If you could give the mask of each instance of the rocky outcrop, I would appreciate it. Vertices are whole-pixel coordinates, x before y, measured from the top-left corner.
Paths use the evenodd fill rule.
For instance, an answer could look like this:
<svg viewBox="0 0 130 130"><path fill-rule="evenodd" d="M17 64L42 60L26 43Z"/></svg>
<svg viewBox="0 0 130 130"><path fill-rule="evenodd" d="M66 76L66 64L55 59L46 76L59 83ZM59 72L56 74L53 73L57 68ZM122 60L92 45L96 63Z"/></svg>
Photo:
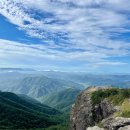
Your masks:
<svg viewBox="0 0 130 130"><path fill-rule="evenodd" d="M97 127L99 126L93 126L95 127L89 127L85 130L105 130L102 128Z"/></svg>
<svg viewBox="0 0 130 130"><path fill-rule="evenodd" d="M98 122L105 118L106 118L110 115L114 113L114 109L112 108L114 108L111 103L107 100L106 99L101 102L101 103L97 105L93 105L91 98L91 94L95 91L102 88L91 87L93 88L89 88L82 92L77 98L77 100L72 109L71 116L70 115L71 125L71 130L86 130L87 127L93 126Z"/></svg>
<svg viewBox="0 0 130 130"><path fill-rule="evenodd" d="M119 130L130 130L130 125L128 126L127 126L119 128Z"/></svg>
<svg viewBox="0 0 130 130"><path fill-rule="evenodd" d="M70 115L71 125L71 130L86 130L87 126L93 126L95 123L93 119L92 110L93 106L92 106L90 94L88 91L85 91L81 93L77 98L77 100L72 109L71 116Z"/></svg>
<svg viewBox="0 0 130 130"><path fill-rule="evenodd" d="M108 89L106 88L101 88L91 87L80 93L80 94L77 98L76 103L73 105L70 118L71 123L70 128L70 130L130 130L130 118L116 117L114 115L115 112L118 111L117 107L114 107L112 103L107 99L106 98L102 100L99 104L94 105L91 98L93 92L97 91L100 89ZM96 125L99 124L103 127L104 128L100 128Z"/></svg>
<svg viewBox="0 0 130 130"><path fill-rule="evenodd" d="M104 128L99 128L98 126L90 127L89 127L85 130L130 130L130 118L116 117L117 118L111 117L110 118L104 119L102 122Z"/></svg>
<svg viewBox="0 0 130 130"><path fill-rule="evenodd" d="M116 117L117 118L111 117L110 118L104 119L102 122L104 128L108 130L125 130L126 129L127 130L127 128L130 128L130 118Z"/></svg>

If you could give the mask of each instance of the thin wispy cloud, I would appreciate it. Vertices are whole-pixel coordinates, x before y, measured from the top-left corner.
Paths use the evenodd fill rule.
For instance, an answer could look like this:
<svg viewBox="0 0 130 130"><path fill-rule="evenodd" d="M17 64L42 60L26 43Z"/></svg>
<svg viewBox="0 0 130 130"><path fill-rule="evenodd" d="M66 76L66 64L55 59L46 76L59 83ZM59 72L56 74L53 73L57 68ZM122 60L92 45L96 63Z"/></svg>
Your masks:
<svg viewBox="0 0 130 130"><path fill-rule="evenodd" d="M28 37L37 38L41 40L40 44L35 44L31 43L28 45L24 43L0 40L1 45L0 50L1 54L5 51L9 50L8 53L20 53L21 56L23 53L27 55L32 55L52 59L56 59L62 61L76 61L74 60L82 61L87 64L97 64L98 66L107 65L124 65L128 63L121 61L114 61L109 58L117 57L130 56L130 44L127 35L123 40L122 35L125 36L125 33L130 33L130 27L129 23L130 15L130 1L128 0L92 0L30 0L0 0L0 14L4 16L9 22L17 26L18 29L24 31Z"/></svg>

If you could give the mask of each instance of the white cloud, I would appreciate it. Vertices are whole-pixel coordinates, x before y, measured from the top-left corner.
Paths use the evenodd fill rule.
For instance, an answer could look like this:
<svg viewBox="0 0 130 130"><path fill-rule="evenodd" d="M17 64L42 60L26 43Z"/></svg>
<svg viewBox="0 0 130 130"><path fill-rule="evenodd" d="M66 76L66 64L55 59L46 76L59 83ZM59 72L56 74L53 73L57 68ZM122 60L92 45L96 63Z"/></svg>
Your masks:
<svg viewBox="0 0 130 130"><path fill-rule="evenodd" d="M71 62L78 60L76 61L80 61L87 62L93 64L106 64L110 63L110 65L114 65L122 62L116 62L112 64L111 64L112 62L106 60L102 60L109 58L109 55L117 55L118 53L119 57L121 52L121 55L126 55L124 51L123 53L123 49L122 52L117 50L117 53L115 50L115 53L110 52L109 49L107 52L105 49L99 50L96 48L95 47L95 53L93 49L93 51L86 51L82 52L78 51L72 52L65 52L58 50L52 49L47 46L30 44L29 45L20 43L18 42L11 41L0 39L0 57L10 57L14 59L15 59L14 56L17 56L18 58L23 57L29 59L31 59L28 57L33 57L35 59L46 59L54 61L56 60L59 61L66 61L68 62L73 61ZM124 64L123 62L122 64ZM97 49L97 52L96 50Z"/></svg>
<svg viewBox="0 0 130 130"><path fill-rule="evenodd" d="M130 13L130 1L128 0L82 0L22 0L0 0L0 13L8 19L12 23L18 26L18 28L24 30L29 36L38 38L42 40L45 40L49 43L46 45L42 44L40 45L30 44L32 45L27 45L19 43L0 40L1 44L0 49L1 54L9 49L8 53L16 53L20 55L30 55L53 59L56 58L59 60L79 60L89 62L93 62L93 64L96 59L98 65L108 64L112 65L125 64L121 62L117 62L105 61L109 58L119 56L126 56L130 55L129 48L130 50L130 43L119 39L110 38L114 35L118 35L118 33L122 34L126 32L130 32L129 28L129 16L125 13L121 13L126 11ZM41 18L36 19L34 15L37 15L36 10L45 16L38 16ZM53 40L57 38L59 39L58 45L55 40Z"/></svg>

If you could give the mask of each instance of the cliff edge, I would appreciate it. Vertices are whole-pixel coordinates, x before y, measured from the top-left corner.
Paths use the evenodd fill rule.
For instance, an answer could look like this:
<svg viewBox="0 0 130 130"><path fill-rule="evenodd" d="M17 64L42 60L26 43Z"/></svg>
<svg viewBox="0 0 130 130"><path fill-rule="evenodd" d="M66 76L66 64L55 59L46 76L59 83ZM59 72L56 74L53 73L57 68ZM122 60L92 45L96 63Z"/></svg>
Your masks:
<svg viewBox="0 0 130 130"><path fill-rule="evenodd" d="M70 130L130 130L130 99L129 101L130 94L130 90L128 89L122 89L107 87L89 87L84 91L79 94L75 103L72 108L70 119L71 124L70 126Z"/></svg>

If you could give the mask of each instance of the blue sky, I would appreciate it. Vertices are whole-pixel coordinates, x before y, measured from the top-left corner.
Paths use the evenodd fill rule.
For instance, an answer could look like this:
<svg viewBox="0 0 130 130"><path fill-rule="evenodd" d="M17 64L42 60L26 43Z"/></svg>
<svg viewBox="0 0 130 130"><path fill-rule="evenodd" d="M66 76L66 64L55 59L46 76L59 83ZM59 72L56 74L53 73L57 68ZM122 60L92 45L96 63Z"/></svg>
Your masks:
<svg viewBox="0 0 130 130"><path fill-rule="evenodd" d="M49 70L72 71L79 71L105 73L130 73L130 1L128 0L71 0L5 0L0 0L0 67L32 68L40 70Z"/></svg>

